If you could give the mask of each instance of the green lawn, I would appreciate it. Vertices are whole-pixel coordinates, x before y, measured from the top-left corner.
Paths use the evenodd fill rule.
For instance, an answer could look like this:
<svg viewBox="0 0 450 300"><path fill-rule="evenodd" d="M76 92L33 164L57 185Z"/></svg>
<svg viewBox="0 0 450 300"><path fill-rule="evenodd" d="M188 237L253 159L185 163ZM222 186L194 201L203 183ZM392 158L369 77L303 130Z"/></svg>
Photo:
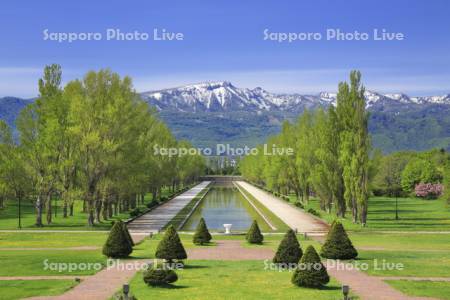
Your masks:
<svg viewBox="0 0 450 300"><path fill-rule="evenodd" d="M428 277L450 277L450 251L444 251L423 252L419 251L409 251L406 249L402 251L359 251L358 262L368 263L370 267L367 271L368 274L378 276L405 276ZM405 269L399 270L379 269L383 262L390 264L402 263ZM378 269L375 268L375 260L378 267Z"/></svg>
<svg viewBox="0 0 450 300"><path fill-rule="evenodd" d="M397 280L395 281L385 281L390 285L406 294L411 296L422 297L431 297L448 300L450 299L450 282L442 282L420 281L415 281Z"/></svg>
<svg viewBox="0 0 450 300"><path fill-rule="evenodd" d="M263 261L190 261L185 269L177 271L179 278L172 288L149 287L143 282L141 273L137 274L130 283L130 291L139 299L211 299L302 299L329 300L342 298L340 284L333 280L324 288L319 290L295 287L290 281L292 273L266 270Z"/></svg>
<svg viewBox="0 0 450 300"><path fill-rule="evenodd" d="M26 232L0 232L0 248L20 248L24 247L37 248L60 248L69 247L92 246L102 246L106 240L108 233L106 232L94 232L90 233L72 232L70 234L50 232L38 232L34 233Z"/></svg>
<svg viewBox="0 0 450 300"><path fill-rule="evenodd" d="M75 286L76 282L73 280L12 280L10 281L0 281L0 299L11 300L19 299L36 296L49 296L58 295L63 293L67 290Z"/></svg>
<svg viewBox="0 0 450 300"><path fill-rule="evenodd" d="M87 226L87 214L82 212L83 201L79 200L75 201L74 210L74 216L63 218L62 209L63 202L56 200L56 205L53 206L53 213L52 224L46 224L46 214L44 210L43 219L44 227L39 228L35 226L36 217L34 204L31 201L25 200L21 203L22 229L33 230L31 229L43 230L47 229L54 230L110 230L112 220L120 219L125 220L130 218L129 212L120 213L112 218L111 220L101 222L92 227ZM18 229L18 201L7 201L5 208L0 209L0 230L14 230ZM170 193L169 187L162 190L162 196L168 196ZM144 201L145 204L151 201L151 194L146 194ZM145 205L140 205L141 209L146 209Z"/></svg>
<svg viewBox="0 0 450 300"><path fill-rule="evenodd" d="M450 251L450 234L418 234L413 232L407 233L380 233L367 231L365 232L353 232L349 234L355 247L366 247L402 251L407 250L411 251L426 250L436 251L437 250Z"/></svg>
<svg viewBox="0 0 450 300"><path fill-rule="evenodd" d="M384 197L371 197L369 200L368 219L366 227L362 228L359 224L354 224L351 220L351 215L349 211L346 218L341 220L347 230L357 230L368 231L372 230L385 231L450 231L450 206L443 200L425 200L417 198L398 198L399 216L399 220L395 220L395 199ZM336 219L335 213L328 214L320 209L318 200L313 198L304 209L313 208L320 212L322 218L329 223ZM291 202L295 202L295 196L290 195Z"/></svg>
<svg viewBox="0 0 450 300"><path fill-rule="evenodd" d="M2 266L0 269L0 276L23 276L46 275L89 275L94 274L100 270L96 269L99 265L99 264L106 265L106 258L101 254L101 250L78 251L70 250L59 251L53 250L47 250L43 251L0 251L0 261L2 262ZM81 266L79 269L70 271L68 270L62 270L60 273L58 269L53 269L54 263L59 264L78 264ZM82 269L85 264L86 268ZM89 263L91 267L87 267Z"/></svg>

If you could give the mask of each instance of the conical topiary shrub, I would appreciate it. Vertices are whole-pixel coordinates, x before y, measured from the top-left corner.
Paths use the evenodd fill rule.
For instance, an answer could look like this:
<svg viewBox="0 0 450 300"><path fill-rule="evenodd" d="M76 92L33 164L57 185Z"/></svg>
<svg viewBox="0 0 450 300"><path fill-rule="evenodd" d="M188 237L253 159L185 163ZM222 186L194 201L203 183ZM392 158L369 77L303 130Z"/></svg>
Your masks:
<svg viewBox="0 0 450 300"><path fill-rule="evenodd" d="M131 245L134 246L135 244L127 227L126 223L122 222L119 222L122 224L122 228L124 231Z"/></svg>
<svg viewBox="0 0 450 300"><path fill-rule="evenodd" d="M340 222L333 222L333 223L327 235L326 240L321 249L321 256L325 258L332 259L351 259L356 258L358 254L357 251L352 244L343 226Z"/></svg>
<svg viewBox="0 0 450 300"><path fill-rule="evenodd" d="M164 259L168 262L172 262L172 260L179 260L186 259L187 255L185 250L177 233L172 224L167 229L162 239L158 244L155 256L160 259Z"/></svg>
<svg viewBox="0 0 450 300"><path fill-rule="evenodd" d="M260 230L256 220L254 220L249 230L246 235L246 239L249 243L256 244L260 244L262 243L264 238Z"/></svg>
<svg viewBox="0 0 450 300"><path fill-rule="evenodd" d="M302 255L302 250L296 236L295 232L291 229L289 229L280 243L277 251L272 261L275 263L281 264L298 263Z"/></svg>
<svg viewBox="0 0 450 300"><path fill-rule="evenodd" d="M322 264L319 256L313 246L309 245L301 259L298 267L293 274L291 281L295 285L303 287L307 287L318 288L328 283L329 281L329 276L324 265Z"/></svg>
<svg viewBox="0 0 450 300"><path fill-rule="evenodd" d="M114 258L123 258L128 257L131 253L133 249L131 244L127 235L123 229L122 221L118 221L114 223L114 224L110 232L107 240L103 247L103 254L109 257Z"/></svg>
<svg viewBox="0 0 450 300"><path fill-rule="evenodd" d="M201 218L197 226L196 231L193 237L193 241L195 244L199 244L202 245L208 243L209 243L212 238L211 234L209 232L204 219L202 218Z"/></svg>

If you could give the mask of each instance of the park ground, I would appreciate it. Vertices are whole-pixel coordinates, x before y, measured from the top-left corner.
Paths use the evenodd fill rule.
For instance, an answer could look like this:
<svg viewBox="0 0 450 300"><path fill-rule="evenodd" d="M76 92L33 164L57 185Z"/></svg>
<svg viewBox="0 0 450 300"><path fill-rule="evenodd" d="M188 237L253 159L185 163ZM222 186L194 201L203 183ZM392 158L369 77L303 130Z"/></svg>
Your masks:
<svg viewBox="0 0 450 300"><path fill-rule="evenodd" d="M447 205L439 200L423 200L412 198L399 198L399 220L395 220L395 204L393 199L379 197L370 199L368 224L364 229L346 220L342 220L359 254L358 263L366 263L370 266L366 273L381 278L391 286L407 295L450 300L450 211ZM17 231L16 207L9 202L7 208L0 212L0 231L0 248L0 259L2 263L0 270L0 299L19 299L27 297L59 295L79 284L75 277L83 280L96 273L99 269L87 269L71 271L45 268L45 263L82 263L105 267L106 259L101 253L101 248L106 239L110 222L105 222L92 230L85 227L86 217L81 211L81 203L76 204L74 217L64 220L60 214L54 220L54 224L34 232L34 215L32 206L23 209L23 232ZM142 275L138 272L131 280L131 292L140 299L157 297L161 299L214 299L233 298L258 299L294 298L299 299L341 299L340 284L334 279L324 289L318 290L299 288L290 283L291 274L287 271L266 270L263 260L228 261L216 260L188 260L186 269L178 271L179 279L172 288L149 288L142 282ZM264 245L248 245L242 235L230 236L214 236L214 240L238 240L243 248L270 249L274 251L282 237L281 233L265 235ZM134 248L131 259L152 259L161 234L147 237ZM208 247L217 247L215 242L207 246L194 246L190 234L180 234L183 243L187 250ZM375 265L375 260L379 262L404 264L404 270L378 270ZM320 249L320 242L298 234L303 250L310 244ZM335 218L320 211L320 217L329 223ZM313 198L307 208L318 209L318 203ZM46 230L72 230L69 235L65 232L51 232ZM127 213L117 217L128 218Z"/></svg>

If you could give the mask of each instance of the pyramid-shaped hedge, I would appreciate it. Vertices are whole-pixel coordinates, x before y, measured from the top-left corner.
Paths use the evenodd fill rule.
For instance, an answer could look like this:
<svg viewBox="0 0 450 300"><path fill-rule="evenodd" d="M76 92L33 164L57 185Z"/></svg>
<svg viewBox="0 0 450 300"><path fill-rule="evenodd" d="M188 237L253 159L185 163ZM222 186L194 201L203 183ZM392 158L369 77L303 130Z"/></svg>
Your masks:
<svg viewBox="0 0 450 300"><path fill-rule="evenodd" d="M155 256L160 259L164 259L169 262L173 260L179 260L186 259L187 255L185 250L177 233L177 232L173 226L174 225L170 225L167 229L162 239L158 244Z"/></svg>
<svg viewBox="0 0 450 300"><path fill-rule="evenodd" d="M272 261L275 263L281 264L298 263L303 253L295 233L292 229L289 229L280 243L277 251Z"/></svg>
<svg viewBox="0 0 450 300"><path fill-rule="evenodd" d="M326 240L321 249L321 256L325 258L332 259L351 259L356 258L358 254L357 251L352 244L343 226L340 222L334 221L327 235Z"/></svg>
<svg viewBox="0 0 450 300"><path fill-rule="evenodd" d="M328 283L330 279L325 267L321 262L320 258L313 246L309 245L301 259L299 267L294 272L291 280L293 284L303 287L318 288Z"/></svg>
<svg viewBox="0 0 450 300"><path fill-rule="evenodd" d="M211 234L209 232L204 219L202 218L201 218L198 225L196 229L196 231L193 237L193 241L195 244L199 244L202 245L208 243L209 243L212 238Z"/></svg>
<svg viewBox="0 0 450 300"><path fill-rule="evenodd" d="M256 244L260 244L262 243L264 238L259 228L258 224L256 220L254 220L248 232L247 231L246 239L249 243Z"/></svg>
<svg viewBox="0 0 450 300"><path fill-rule="evenodd" d="M107 240L103 247L103 254L109 257L114 258L123 258L128 257L131 253L133 249L128 236L124 229L124 225L122 221L118 221L114 223L114 224L110 232Z"/></svg>
<svg viewBox="0 0 450 300"><path fill-rule="evenodd" d="M127 227L126 223L122 222L121 221L122 227L122 228L124 231L131 245L133 246L135 245L130 233Z"/></svg>

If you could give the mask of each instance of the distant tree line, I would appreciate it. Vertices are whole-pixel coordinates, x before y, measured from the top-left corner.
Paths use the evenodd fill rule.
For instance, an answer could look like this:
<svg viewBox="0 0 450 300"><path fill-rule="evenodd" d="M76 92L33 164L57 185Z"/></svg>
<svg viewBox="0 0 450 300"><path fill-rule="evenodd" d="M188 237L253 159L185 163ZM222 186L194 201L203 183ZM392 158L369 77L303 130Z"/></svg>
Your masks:
<svg viewBox="0 0 450 300"><path fill-rule="evenodd" d="M405 151L397 152L384 156L380 156L377 160L377 173L371 184L373 193L378 196L386 195L389 196L404 196L413 195L426 198L434 198L441 196L442 192L446 190L444 186L446 183L448 191L448 181L450 165L450 155L443 149L435 149L428 151L421 152Z"/></svg>
<svg viewBox="0 0 450 300"><path fill-rule="evenodd" d="M373 175L373 167L369 158L371 148L367 125L368 117L364 95L364 88L361 84L361 73L353 70L350 75L350 82L340 82L337 97L337 107L331 106L327 109L319 109L313 112L305 111L294 124L285 122L279 135L269 138L265 144L294 149L294 155L265 155L262 144L257 155L249 155L242 159L239 166L242 174L248 180L285 194L293 191L301 202L307 203L311 194L315 194L320 200L321 208L331 213L333 205L338 217L345 217L346 211L350 210L354 222L366 223L369 192L369 180Z"/></svg>
<svg viewBox="0 0 450 300"><path fill-rule="evenodd" d="M141 100L132 87L132 80L128 77L122 78L108 70L87 73L82 80L74 80L62 87L61 82L62 71L58 64L45 67L43 78L39 80L39 97L22 111L17 120L18 138L15 138L5 122L0 121L0 205L4 205L6 199L30 199L34 203L36 210L36 226L43 226L43 213L48 224L52 223L52 200L56 197L63 202L63 217L73 216L74 200L83 199L88 225L92 226L102 219L106 220L119 213L134 208L143 198L146 193L152 193L154 198L158 197L163 186L173 187L193 182L204 170L204 161L200 155L193 155L169 157L154 153L154 146L165 147L192 147L187 141L177 141L163 122L159 120L154 110Z"/></svg>

